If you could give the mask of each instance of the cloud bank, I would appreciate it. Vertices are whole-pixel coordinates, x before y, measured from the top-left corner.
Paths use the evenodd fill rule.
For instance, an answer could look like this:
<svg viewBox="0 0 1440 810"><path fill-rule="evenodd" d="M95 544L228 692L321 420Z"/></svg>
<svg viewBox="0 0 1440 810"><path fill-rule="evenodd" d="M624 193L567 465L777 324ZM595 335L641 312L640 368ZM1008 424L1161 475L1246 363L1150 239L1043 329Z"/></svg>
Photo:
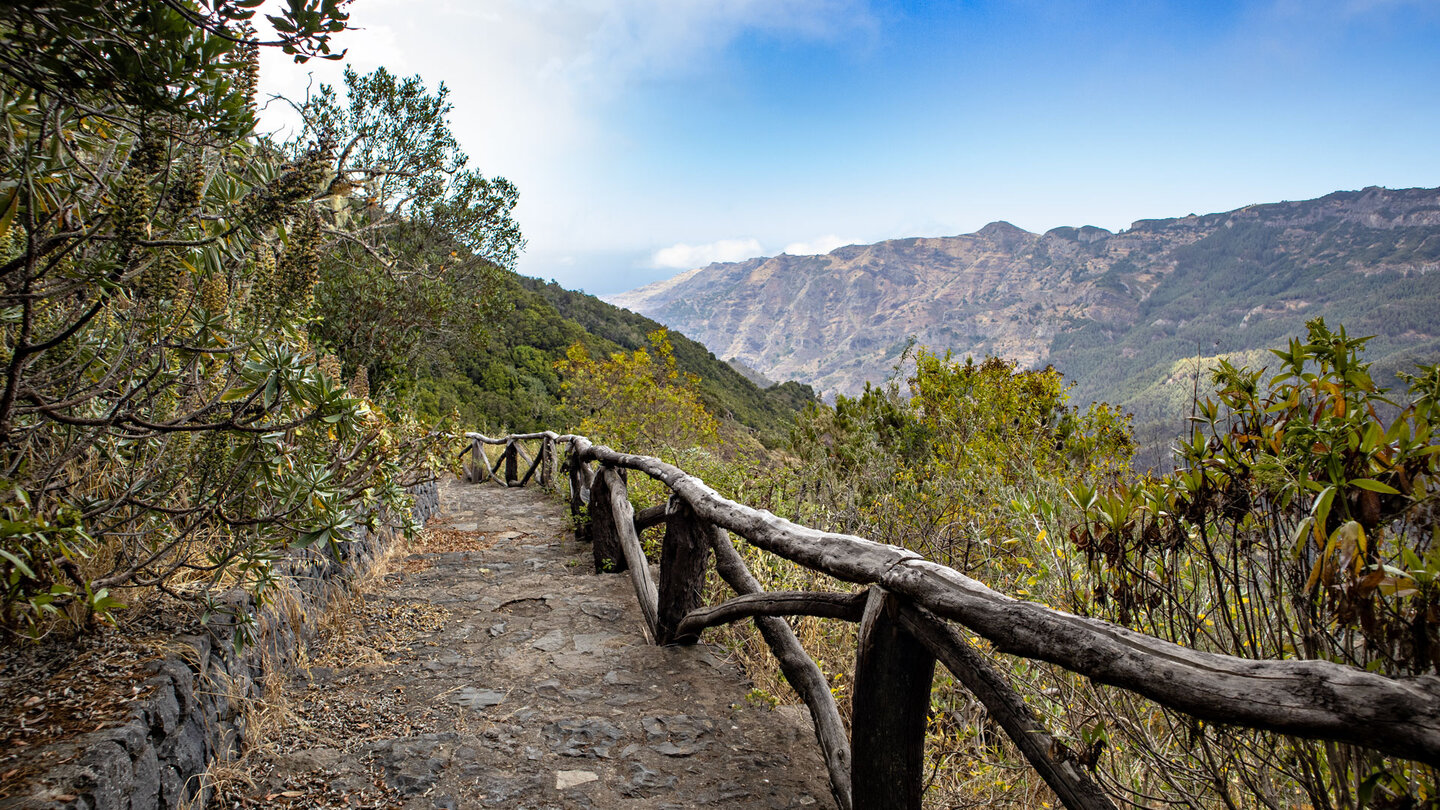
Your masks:
<svg viewBox="0 0 1440 810"><path fill-rule="evenodd" d="M705 266L714 262L733 262L765 255L759 240L752 238L720 240L706 244L694 245L679 243L656 251L651 257L651 266L658 269L668 269L687 270Z"/></svg>

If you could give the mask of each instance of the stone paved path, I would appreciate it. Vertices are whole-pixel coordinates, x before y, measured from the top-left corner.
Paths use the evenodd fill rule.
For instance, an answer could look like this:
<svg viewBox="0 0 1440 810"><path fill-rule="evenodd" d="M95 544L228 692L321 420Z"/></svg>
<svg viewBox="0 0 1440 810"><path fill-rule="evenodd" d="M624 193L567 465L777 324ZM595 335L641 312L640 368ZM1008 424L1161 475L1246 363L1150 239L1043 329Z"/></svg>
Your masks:
<svg viewBox="0 0 1440 810"><path fill-rule="evenodd" d="M776 808L833 806L807 714L789 706L773 711L750 704L743 676L711 646L656 648L644 643L642 620L626 575L591 575L589 547L574 542L563 505L538 491L449 483L441 489L442 513L432 522L431 545L439 549L397 560L352 616L315 649L308 674L287 686L289 715L264 756L247 766L251 789L225 792L218 806L460 808Z"/></svg>

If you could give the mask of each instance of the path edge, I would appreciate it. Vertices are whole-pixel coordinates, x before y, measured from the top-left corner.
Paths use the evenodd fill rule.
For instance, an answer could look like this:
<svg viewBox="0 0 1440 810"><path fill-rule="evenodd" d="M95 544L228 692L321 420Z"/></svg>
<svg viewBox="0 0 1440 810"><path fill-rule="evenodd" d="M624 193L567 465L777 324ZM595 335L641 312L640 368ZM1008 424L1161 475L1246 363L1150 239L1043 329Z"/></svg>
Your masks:
<svg viewBox="0 0 1440 810"><path fill-rule="evenodd" d="M71 755L71 761L45 770L31 780L30 793L0 801L0 810L146 810L207 805L210 792L202 777L211 765L238 756L247 742L245 703L261 698L267 676L292 668L301 645L312 637L327 605L370 571L402 533L403 519L382 511L373 531L357 524L337 557L327 549L295 550L282 564L282 588L289 595L256 611L256 629L251 642L239 654L228 641L218 641L235 622L211 619L209 635L177 635L165 647L169 652L150 664L149 695L134 702L127 722L48 747L59 760ZM407 489L414 501L410 516L422 526L439 508L439 482L433 480ZM242 591L232 591L221 598L236 608L254 610L254 601Z"/></svg>

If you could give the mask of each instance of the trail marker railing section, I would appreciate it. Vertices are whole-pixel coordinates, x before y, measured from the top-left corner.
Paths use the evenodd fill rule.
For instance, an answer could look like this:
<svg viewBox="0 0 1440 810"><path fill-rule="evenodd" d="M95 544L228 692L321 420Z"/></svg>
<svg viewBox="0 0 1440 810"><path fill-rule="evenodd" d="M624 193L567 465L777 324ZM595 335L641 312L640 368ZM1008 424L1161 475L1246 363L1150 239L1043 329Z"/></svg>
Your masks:
<svg viewBox="0 0 1440 810"><path fill-rule="evenodd" d="M952 621L985 638L1003 653L1050 662L1094 681L1120 687L1202 720L1360 746L1440 767L1440 676L1393 678L1334 663L1310 660L1252 660L1194 650L1110 624L1014 599L906 549L806 527L723 498L699 479L653 457L620 453L580 436L543 432L492 438L471 432L467 480L522 487L538 471L542 486L555 486L558 445L569 445L563 466L573 515L588 507L589 526L577 528L577 538L591 542L596 571L628 571L644 615L647 635L654 644L694 644L705 628L752 617L788 681L809 708L837 804L845 810L920 807L924 785L924 741L933 667L940 661L980 701L1068 809L1115 808L1066 746L1053 738L1005 678L950 625ZM849 739L828 684L783 617L804 614L859 623ZM871 586L861 593L764 592L730 541L731 532L758 548L842 581ZM664 484L672 492L666 503L634 512L627 494L627 471L638 471ZM701 605L702 587L712 551L719 576L739 595L719 605ZM653 579L639 540L640 531L665 524L658 584ZM504 446L492 467L484 445ZM541 443L534 457L521 445L527 440ZM519 458L529 465L519 476Z"/></svg>

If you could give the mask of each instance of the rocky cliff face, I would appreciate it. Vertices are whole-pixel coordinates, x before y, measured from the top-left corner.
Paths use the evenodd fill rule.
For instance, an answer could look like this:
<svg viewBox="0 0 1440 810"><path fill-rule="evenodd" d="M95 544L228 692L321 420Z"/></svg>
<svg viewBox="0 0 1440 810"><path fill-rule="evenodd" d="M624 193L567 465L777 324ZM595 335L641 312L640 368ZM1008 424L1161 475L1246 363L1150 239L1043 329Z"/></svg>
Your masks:
<svg viewBox="0 0 1440 810"><path fill-rule="evenodd" d="M1034 367L1051 363L1078 382L1077 395L1130 403L1148 385L1169 375L1176 360L1275 344L1303 329L1303 321L1321 315L1377 337L1371 359L1427 358L1440 352L1440 189L1392 190L1374 187L1306 201L1256 205L1225 213L1137 222L1119 234L1093 227L1062 227L1037 235L1000 221L965 236L903 239L844 247L822 256L783 256L712 265L608 299L661 321L702 342L718 356L737 359L772 378L808 382L827 393L851 393L888 375L911 337L933 349L1012 358Z"/></svg>

